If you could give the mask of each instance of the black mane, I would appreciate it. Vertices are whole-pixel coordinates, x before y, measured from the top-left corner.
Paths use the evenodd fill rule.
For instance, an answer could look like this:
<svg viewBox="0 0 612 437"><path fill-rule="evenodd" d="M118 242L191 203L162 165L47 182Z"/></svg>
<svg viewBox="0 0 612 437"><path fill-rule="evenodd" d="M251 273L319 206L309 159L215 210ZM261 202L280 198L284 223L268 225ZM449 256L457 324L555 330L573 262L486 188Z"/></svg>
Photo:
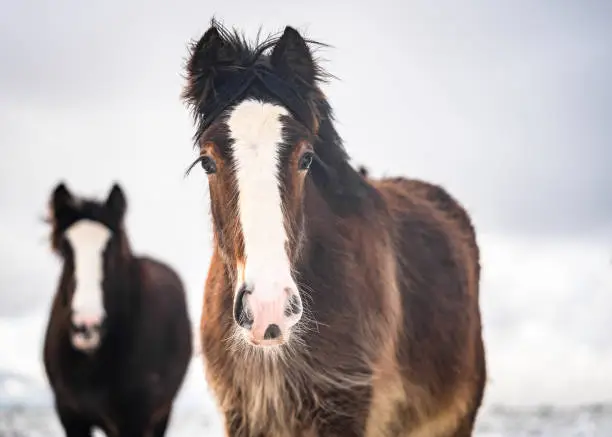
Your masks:
<svg viewBox="0 0 612 437"><path fill-rule="evenodd" d="M90 220L103 224L115 232L116 225L105 208L103 203L96 199L88 198L81 198L76 200L65 213L55 218L55 223L59 232L63 232L73 224L80 220Z"/></svg>

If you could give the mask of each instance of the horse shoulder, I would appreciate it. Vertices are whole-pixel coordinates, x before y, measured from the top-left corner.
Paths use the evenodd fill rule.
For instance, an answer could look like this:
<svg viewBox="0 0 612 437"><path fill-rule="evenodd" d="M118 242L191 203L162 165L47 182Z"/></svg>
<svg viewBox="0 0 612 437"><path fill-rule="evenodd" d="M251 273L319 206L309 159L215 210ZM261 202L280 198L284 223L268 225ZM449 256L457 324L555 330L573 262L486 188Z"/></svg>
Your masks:
<svg viewBox="0 0 612 437"><path fill-rule="evenodd" d="M394 225L398 273L403 321L395 351L398 369L410 368L411 372L401 371L403 391L395 395L398 402L390 403L378 413L378 418L386 417L389 423L403 419L415 435L437 435L455 427L459 421L465 420L481 402L484 379L484 355L480 353L482 340L478 302L478 251L474 230L468 215L460 204L443 188L422 181L399 178L391 178L372 181L387 203ZM374 435L380 431L376 426L386 427L379 419L371 423ZM390 388L381 385L381 393L391 393ZM400 402L403 394L405 402Z"/></svg>
<svg viewBox="0 0 612 437"><path fill-rule="evenodd" d="M146 257L135 258L137 279L133 281L135 289L130 291L135 293L137 304L132 309L133 313L129 318L132 324L125 328L133 331L133 335L136 340L134 346L136 350L143 349L143 354L146 350L161 365L161 361L186 361L185 355L192 355L192 333L191 324L188 312L186 292L182 281L177 272L168 265L152 258ZM163 358L159 352L162 344L176 352Z"/></svg>
<svg viewBox="0 0 612 437"><path fill-rule="evenodd" d="M474 227L470 216L462 205L443 187L422 180L403 178L385 178L375 182L390 206L399 233L406 232L406 222L410 226L430 235L435 234L443 236L449 243L457 261L463 265L471 277L469 288L477 291L480 272L480 255Z"/></svg>
<svg viewBox="0 0 612 437"><path fill-rule="evenodd" d="M187 308L186 293L180 277L169 265L149 257L134 258L137 279L134 283L137 290L130 290L136 293L138 303L128 318L128 325L124 326L126 336L132 339L121 377L127 381L122 390L135 396L139 396L143 393L155 401L161 411L165 411L171 403L173 395L181 385L192 355L192 330Z"/></svg>
<svg viewBox="0 0 612 437"><path fill-rule="evenodd" d="M135 259L142 282L151 292L168 294L168 292L173 293L175 297L185 296L185 291L183 283L177 272L167 264L151 257L142 256Z"/></svg>

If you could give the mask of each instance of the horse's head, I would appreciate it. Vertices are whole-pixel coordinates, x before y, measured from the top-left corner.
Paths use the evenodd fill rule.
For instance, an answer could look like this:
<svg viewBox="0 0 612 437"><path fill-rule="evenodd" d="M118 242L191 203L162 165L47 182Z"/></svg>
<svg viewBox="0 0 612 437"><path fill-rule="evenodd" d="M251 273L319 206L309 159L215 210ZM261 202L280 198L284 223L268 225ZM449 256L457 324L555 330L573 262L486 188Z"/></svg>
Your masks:
<svg viewBox="0 0 612 437"><path fill-rule="evenodd" d="M254 345L280 345L288 339L290 328L302 318L302 300L293 270L294 261L299 257L304 225L302 202L310 173L322 170L324 165L316 146L322 117L331 115L320 111L326 102L317 85L322 73L313 60L308 44L295 29L287 27L281 37L269 39L255 47L249 46L241 36L214 23L193 46L187 64L187 85L182 96L193 110L198 126L196 141L200 154L197 161L208 175L212 212L216 241L234 277L234 319Z"/></svg>
<svg viewBox="0 0 612 437"><path fill-rule="evenodd" d="M71 327L70 340L76 349L88 352L95 350L101 342L107 315L106 305L108 296L107 290L113 289L117 280L116 274L125 264L129 251L123 231L123 220L126 209L126 200L123 192L119 185L114 185L105 201L78 198L72 195L64 183L59 183L52 193L50 202L52 229L52 248L62 258L64 265L60 292L66 304L70 307Z"/></svg>

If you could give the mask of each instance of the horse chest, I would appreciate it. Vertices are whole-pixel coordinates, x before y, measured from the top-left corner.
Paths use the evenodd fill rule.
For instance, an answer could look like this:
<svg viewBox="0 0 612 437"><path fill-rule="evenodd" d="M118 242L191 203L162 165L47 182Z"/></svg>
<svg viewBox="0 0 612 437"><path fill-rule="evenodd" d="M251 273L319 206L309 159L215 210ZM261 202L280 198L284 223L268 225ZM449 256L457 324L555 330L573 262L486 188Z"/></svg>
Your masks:
<svg viewBox="0 0 612 437"><path fill-rule="evenodd" d="M112 404L113 399L118 397L115 392L116 387L120 386L121 370L113 360L101 360L96 356L89 357L79 356L72 353L66 353L56 357L49 366L50 381L54 388L61 402L73 404L80 410L93 410L92 415L95 411L108 409Z"/></svg>
<svg viewBox="0 0 612 437"><path fill-rule="evenodd" d="M255 360L248 363L244 361L239 361L225 370L230 370L229 377L224 384L213 384L224 413L235 420L228 425L237 430L236 435L254 436L263 435L272 437L317 436L311 432L312 423L305 419L309 416L311 408L313 396L308 389L301 385L288 374L286 369L279 363L269 360Z"/></svg>
<svg viewBox="0 0 612 437"><path fill-rule="evenodd" d="M288 391L287 382L285 376L278 371L274 371L264 367L262 374L258 375L254 372L247 372L251 374L247 381L244 377L241 386L245 388L242 393L243 401L243 414L247 415L249 423L256 423L265 421L276 426L273 428L285 427L289 425L295 420L295 415L293 418L289 417L289 412L296 409L291 395Z"/></svg>

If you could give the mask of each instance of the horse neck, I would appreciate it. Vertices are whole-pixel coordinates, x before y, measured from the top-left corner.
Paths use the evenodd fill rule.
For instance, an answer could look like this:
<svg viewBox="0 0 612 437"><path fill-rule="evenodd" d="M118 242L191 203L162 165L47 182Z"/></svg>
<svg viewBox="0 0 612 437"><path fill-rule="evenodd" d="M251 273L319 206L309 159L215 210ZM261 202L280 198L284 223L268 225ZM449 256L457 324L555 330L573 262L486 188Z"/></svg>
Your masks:
<svg viewBox="0 0 612 437"><path fill-rule="evenodd" d="M346 251L359 250L364 243L367 247L370 235L378 235L379 239L383 238L383 234L387 228L389 217L387 207L379 191L366 181L349 163L349 156L345 151L340 137L333 126L333 116L328 106L322 108L323 115L316 147L327 152L330 159L326 164L338 174L347 189L355 191L348 198L348 202L355 207L343 208L343 214L330 205L311 179L307 184L303 202L304 228L304 245L301 258L303 263L312 258L321 245L325 247L326 257L330 257L330 262L342 264Z"/></svg>
<svg viewBox="0 0 612 437"><path fill-rule="evenodd" d="M138 294L140 290L140 278L139 265L137 259L130 254L129 256L124 256L113 271L113 276L112 281L109 281L109 287L104 289L105 297L108 303L109 317L114 317L119 319L123 319L132 317L138 301Z"/></svg>
<svg viewBox="0 0 612 437"><path fill-rule="evenodd" d="M355 218L347 217L342 217L336 214L320 192L319 189L311 179L306 185L304 194L302 211L304 224L302 237L303 245L300 251L300 261L301 267L310 270L304 263L308 263L312 257L314 252L318 250L317 245L324 244L327 253L331 254L338 250L342 253L345 243L344 236L348 223ZM320 145L324 147L339 147L332 137Z"/></svg>

